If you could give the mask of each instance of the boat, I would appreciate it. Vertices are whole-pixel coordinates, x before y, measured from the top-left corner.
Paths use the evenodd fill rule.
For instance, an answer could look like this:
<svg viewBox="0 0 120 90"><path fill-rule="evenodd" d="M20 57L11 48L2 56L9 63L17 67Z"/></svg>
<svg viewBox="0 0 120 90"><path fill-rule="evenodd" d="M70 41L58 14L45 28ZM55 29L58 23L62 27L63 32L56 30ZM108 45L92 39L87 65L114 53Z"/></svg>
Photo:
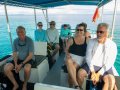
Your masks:
<svg viewBox="0 0 120 90"><path fill-rule="evenodd" d="M29 82L28 86L28 90L77 90L75 89L69 88L67 82L67 74L63 72L63 71L61 68L64 63L64 58L65 54L63 53L62 52L60 56L58 55L55 57L57 60L57 61L53 66L51 69L49 67L47 53L47 43L43 42L34 42L35 52L35 62L33 66L32 67L30 78L28 82ZM7 5L21 7L30 8L34 9L35 21L36 24L37 25L36 19L36 9L40 9L43 10L44 13L43 13L46 19L47 26L48 28L48 22L49 24L48 17L48 13L47 9L50 8L59 7L57 6L72 5L89 5L89 7L92 6L96 6L99 8L101 8L108 3L112 1L113 0L0 0L0 4L4 5L6 18L8 31L10 39L11 45L12 47L13 40L12 42L12 37L10 29L9 20L7 10ZM2 72L2 66L7 62L13 59L11 55L7 55L7 56L1 59L0 64L0 69ZM111 37L113 37L115 20L116 12L116 6L117 0L115 0L114 16L113 19L112 28ZM120 79L117 72L116 73L116 78L118 89L120 89L120 85L119 81ZM21 70L19 74L20 80L21 82L23 79L23 70ZM3 85L5 88L5 84L0 84ZM36 28L38 27L36 26Z"/></svg>

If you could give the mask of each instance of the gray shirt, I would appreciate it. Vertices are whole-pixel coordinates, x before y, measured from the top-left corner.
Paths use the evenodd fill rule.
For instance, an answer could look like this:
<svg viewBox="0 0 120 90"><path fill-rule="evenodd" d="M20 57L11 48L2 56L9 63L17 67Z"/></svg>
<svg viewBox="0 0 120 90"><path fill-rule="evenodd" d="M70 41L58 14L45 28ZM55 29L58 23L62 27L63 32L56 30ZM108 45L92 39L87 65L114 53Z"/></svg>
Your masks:
<svg viewBox="0 0 120 90"><path fill-rule="evenodd" d="M15 39L13 45L13 52L17 52L18 58L18 59L23 60L25 60L29 54L30 52L34 53L34 47L33 40L30 38L26 36L25 41L22 41L18 38ZM32 59L33 59L33 58L32 57Z"/></svg>
<svg viewBox="0 0 120 90"><path fill-rule="evenodd" d="M59 43L59 33L57 29L51 30L53 29L48 28L50 29L47 29L47 39L48 43L52 43L50 42L55 43Z"/></svg>

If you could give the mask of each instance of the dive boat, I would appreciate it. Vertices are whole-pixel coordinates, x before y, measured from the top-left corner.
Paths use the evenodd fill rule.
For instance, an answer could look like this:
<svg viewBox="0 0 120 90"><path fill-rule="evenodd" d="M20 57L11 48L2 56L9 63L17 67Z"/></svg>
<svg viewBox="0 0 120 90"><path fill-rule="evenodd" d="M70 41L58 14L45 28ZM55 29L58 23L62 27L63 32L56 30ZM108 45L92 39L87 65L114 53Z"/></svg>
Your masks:
<svg viewBox="0 0 120 90"><path fill-rule="evenodd" d="M34 52L35 56L35 61L32 67L31 73L28 85L28 90L77 90L68 87L67 79L67 75L62 69L62 65L64 64L64 60L65 54L62 52L59 56L59 54L54 57L58 60L56 62L50 70L48 61L47 52L47 43L45 42L34 42L34 46L35 50ZM49 24L48 17L48 13L47 9L56 7L60 6L69 5L89 5L88 9L91 6L96 6L99 8L101 8L108 3L112 1L113 0L0 0L0 4L3 5L4 5L5 9L6 20L7 22L8 31L11 43L11 47L13 42L12 39L12 37L10 29L9 20L7 12L7 5L21 7L30 8L34 9L35 21L35 22L37 26L36 17L36 9L42 9L44 13L43 13L46 19L47 26L48 28L48 22ZM7 56L1 59L0 64L0 73L3 73L3 68L6 62L12 60L12 55L7 55ZM115 20L116 10L116 3L117 1L115 0L115 5L113 21L112 25L113 25L111 36L112 37L113 37L114 29ZM118 90L120 90L120 85L119 81L120 79L118 74L115 69L116 76L116 80L118 88ZM3 87L8 87L10 86L6 86L6 84L3 79L3 78L0 77L0 82ZM19 74L20 80L21 81L23 81L24 73L22 69ZM92 38L95 37L94 33L93 35L92 33ZM86 90L87 90L84 85L84 90ZM9 89L10 90L10 88L7 88L7 90Z"/></svg>

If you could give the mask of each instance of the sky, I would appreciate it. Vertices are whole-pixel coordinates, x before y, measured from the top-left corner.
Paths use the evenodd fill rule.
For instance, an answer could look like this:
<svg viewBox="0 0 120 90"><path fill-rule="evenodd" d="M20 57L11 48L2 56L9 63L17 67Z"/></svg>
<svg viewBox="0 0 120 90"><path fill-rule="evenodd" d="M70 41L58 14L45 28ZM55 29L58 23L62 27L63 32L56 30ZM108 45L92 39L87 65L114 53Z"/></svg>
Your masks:
<svg viewBox="0 0 120 90"><path fill-rule="evenodd" d="M90 14L94 12L96 8L96 6L87 6L73 5L66 5L68 6L64 6L53 8L48 9L49 14ZM24 8L12 6L7 6L8 13L9 15L20 14L30 15L34 14L34 10L29 8ZM113 1L104 6L104 11L109 11L109 12L114 10L114 0ZM4 10L4 6L2 5L0 5L0 15L4 15L5 14ZM117 11L120 12L120 0L117 0ZM42 14L42 11L37 9L37 11L36 9L37 14Z"/></svg>

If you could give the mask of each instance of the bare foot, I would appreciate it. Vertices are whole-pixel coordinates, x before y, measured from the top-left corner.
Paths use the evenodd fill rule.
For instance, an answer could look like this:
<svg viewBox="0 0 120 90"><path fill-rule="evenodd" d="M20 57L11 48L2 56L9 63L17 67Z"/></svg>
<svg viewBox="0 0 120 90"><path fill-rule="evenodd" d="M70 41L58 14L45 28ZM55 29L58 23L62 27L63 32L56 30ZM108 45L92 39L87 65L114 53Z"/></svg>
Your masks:
<svg viewBox="0 0 120 90"><path fill-rule="evenodd" d="M27 84L23 84L23 86L22 90L27 90Z"/></svg>
<svg viewBox="0 0 120 90"><path fill-rule="evenodd" d="M17 83L16 86L15 84L12 90L17 90L19 87Z"/></svg>

